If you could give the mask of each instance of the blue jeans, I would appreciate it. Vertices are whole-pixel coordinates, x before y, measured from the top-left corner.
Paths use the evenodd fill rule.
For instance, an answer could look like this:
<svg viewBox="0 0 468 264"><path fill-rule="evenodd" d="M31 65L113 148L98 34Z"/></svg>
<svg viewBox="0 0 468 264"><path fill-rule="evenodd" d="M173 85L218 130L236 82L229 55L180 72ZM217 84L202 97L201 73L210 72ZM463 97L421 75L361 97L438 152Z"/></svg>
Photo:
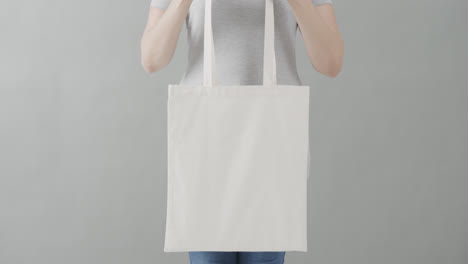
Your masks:
<svg viewBox="0 0 468 264"><path fill-rule="evenodd" d="M197 251L189 252L190 262L192 264L283 264L284 262L285 252L223 252Z"/></svg>

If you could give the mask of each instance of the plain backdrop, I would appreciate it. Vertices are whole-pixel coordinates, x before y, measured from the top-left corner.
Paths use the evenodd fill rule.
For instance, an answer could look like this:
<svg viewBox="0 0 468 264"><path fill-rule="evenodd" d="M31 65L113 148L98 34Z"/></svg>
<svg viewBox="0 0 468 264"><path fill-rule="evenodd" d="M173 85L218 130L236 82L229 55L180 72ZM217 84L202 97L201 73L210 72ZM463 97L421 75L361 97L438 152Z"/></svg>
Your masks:
<svg viewBox="0 0 468 264"><path fill-rule="evenodd" d="M185 68L187 51L185 28L182 33L174 59L163 71L150 75L144 72L140 64L139 41L148 16L149 1L91 0L74 1L52 0L2 1L0 10L0 264L103 264L188 263L187 253L163 253L166 201L166 110L167 84L179 82ZM467 2L463 0L363 1L335 0L335 8L345 45L344 68L338 78L331 79L316 73L308 60L300 34L297 47L298 67L303 83L312 86L310 114L311 173L308 185L309 251L305 253L291 252L286 255L286 263L357 264L468 264L468 102L466 62L468 58Z"/></svg>

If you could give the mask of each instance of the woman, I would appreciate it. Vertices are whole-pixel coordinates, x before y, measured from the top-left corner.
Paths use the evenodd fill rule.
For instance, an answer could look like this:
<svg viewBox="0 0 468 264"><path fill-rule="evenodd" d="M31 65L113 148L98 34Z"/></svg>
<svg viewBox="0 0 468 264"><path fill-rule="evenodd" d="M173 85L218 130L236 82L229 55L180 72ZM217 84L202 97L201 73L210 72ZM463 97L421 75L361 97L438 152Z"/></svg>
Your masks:
<svg viewBox="0 0 468 264"><path fill-rule="evenodd" d="M341 70L343 55L343 42L338 31L331 0L274 0L275 12L274 16L276 36L275 43L278 84L302 85L296 70L295 51L295 35L298 27L302 34L310 61L317 71L329 77L336 77ZM215 0L213 4L213 26L217 68L216 77L219 85L253 85L262 83L264 18L264 1L256 0ZM152 0L148 22L141 43L142 64L145 70L150 73L160 70L168 64L172 58L183 23L187 23L189 47L189 62L180 84L202 84L203 76L203 0ZM285 252L189 252L190 259L193 264L216 263L283 263Z"/></svg>

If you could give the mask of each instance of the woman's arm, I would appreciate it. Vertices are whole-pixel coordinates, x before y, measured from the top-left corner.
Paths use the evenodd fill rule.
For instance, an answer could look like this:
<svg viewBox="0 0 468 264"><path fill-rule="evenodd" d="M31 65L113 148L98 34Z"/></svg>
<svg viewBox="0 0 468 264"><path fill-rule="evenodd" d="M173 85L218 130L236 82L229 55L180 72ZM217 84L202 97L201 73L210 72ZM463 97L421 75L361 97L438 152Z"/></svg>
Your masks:
<svg viewBox="0 0 468 264"><path fill-rule="evenodd" d="M344 45L338 29L332 5L326 4L314 7L311 0L288 0L291 7L294 13L304 40L304 41L309 58L312 64L317 71L329 77L336 77L341 70L343 61L344 51Z"/></svg>
<svg viewBox="0 0 468 264"><path fill-rule="evenodd" d="M151 7L150 10L147 24L141 39L141 61L144 69L149 73L155 72L167 66L173 57L182 26L184 22L191 4L193 0L172 0L168 7L165 11L159 8Z"/></svg>

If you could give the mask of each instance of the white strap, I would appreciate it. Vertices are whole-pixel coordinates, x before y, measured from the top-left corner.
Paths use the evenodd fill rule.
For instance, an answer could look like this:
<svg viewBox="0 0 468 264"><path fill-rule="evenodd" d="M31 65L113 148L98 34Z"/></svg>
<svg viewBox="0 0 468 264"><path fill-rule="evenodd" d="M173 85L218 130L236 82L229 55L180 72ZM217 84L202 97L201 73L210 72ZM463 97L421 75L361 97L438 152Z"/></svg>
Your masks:
<svg viewBox="0 0 468 264"><path fill-rule="evenodd" d="M265 27L264 50L263 85L276 85L277 81L276 72L276 66L275 49L274 45L275 39L274 12L274 5L273 0L265 0ZM212 0L205 0L204 39L204 86L211 86L216 85L215 75L215 57L212 24Z"/></svg>
<svg viewBox="0 0 468 264"><path fill-rule="evenodd" d="M215 71L215 57L213 36L212 29L212 0L205 0L205 8L204 31L204 86L211 86L216 85L215 76L216 76Z"/></svg>
<svg viewBox="0 0 468 264"><path fill-rule="evenodd" d="M264 49L264 57L263 80L263 85L276 85L277 81L276 72L275 44L274 46L275 41L274 8L273 0L266 0L265 13L265 26Z"/></svg>

